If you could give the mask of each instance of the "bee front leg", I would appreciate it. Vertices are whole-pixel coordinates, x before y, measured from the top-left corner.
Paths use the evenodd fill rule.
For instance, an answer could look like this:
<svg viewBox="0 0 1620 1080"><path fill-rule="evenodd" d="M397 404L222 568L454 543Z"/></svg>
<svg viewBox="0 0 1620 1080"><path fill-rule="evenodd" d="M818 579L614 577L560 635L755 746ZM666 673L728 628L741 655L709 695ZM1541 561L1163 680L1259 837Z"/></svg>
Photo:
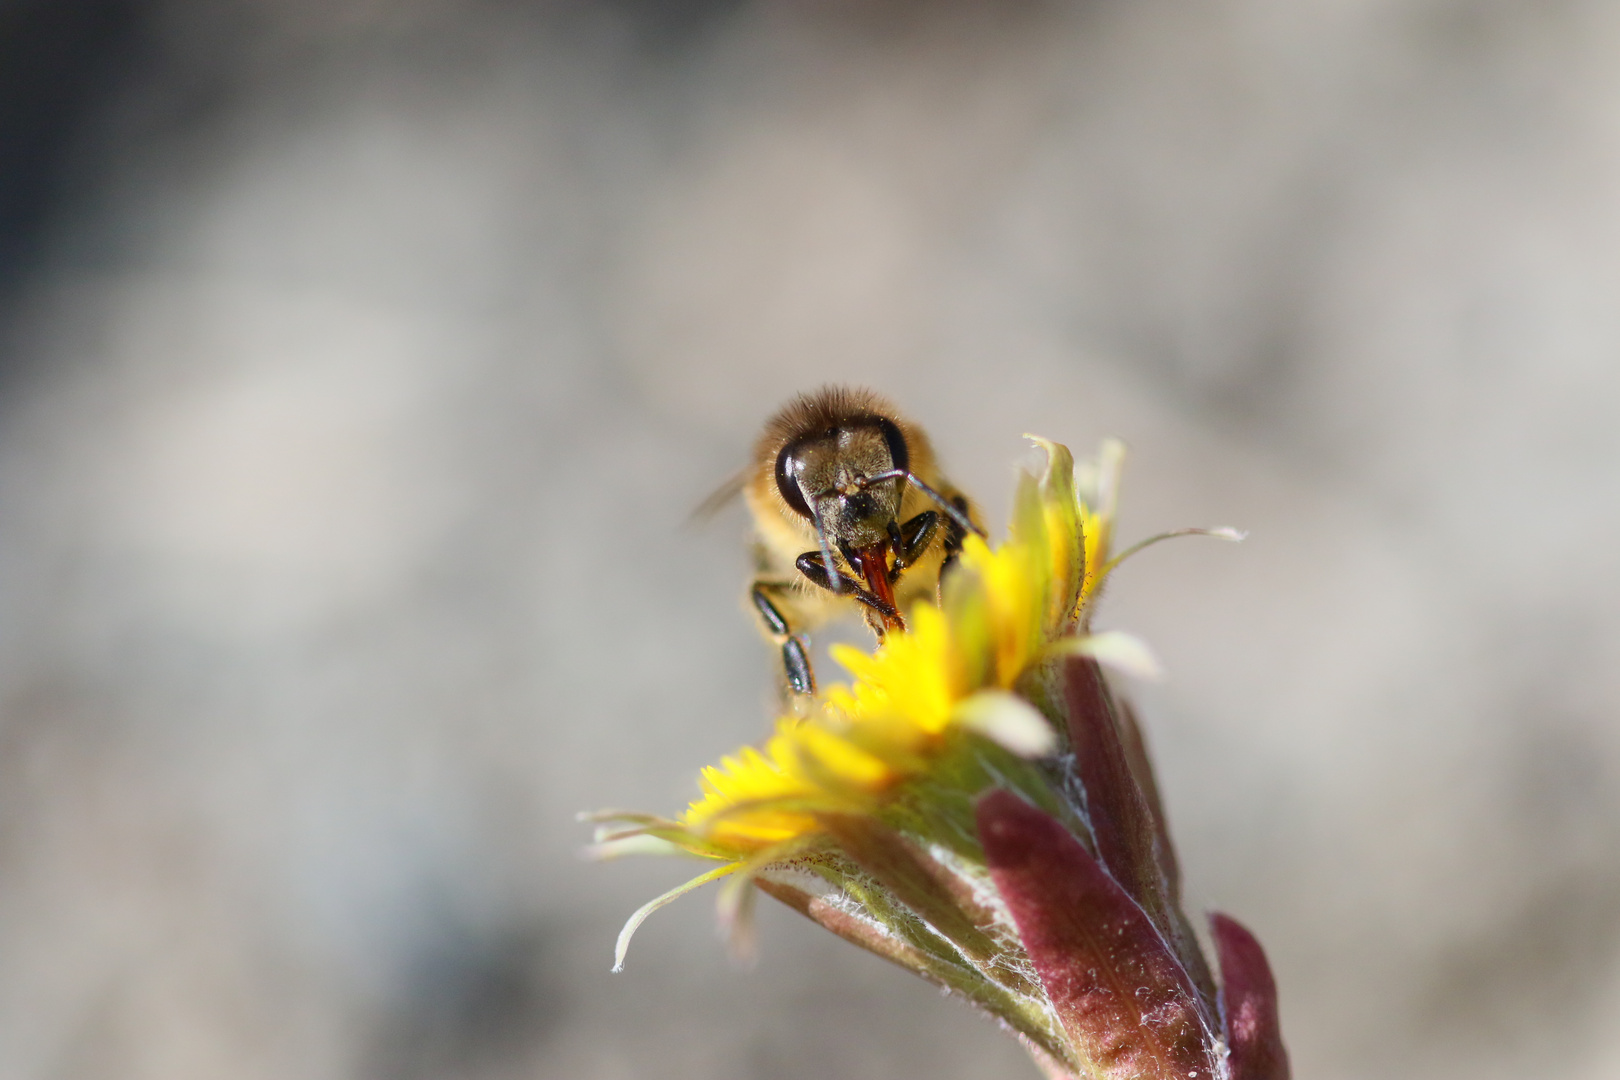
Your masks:
<svg viewBox="0 0 1620 1080"><path fill-rule="evenodd" d="M834 568L829 571L820 552L812 551L802 554L796 561L796 566L806 579L817 586L849 597L864 605L882 617L903 625L900 615L893 606L871 592L864 584ZM881 640L883 635L882 622L873 626ZM833 586L834 581L838 581L838 587Z"/></svg>
<svg viewBox="0 0 1620 1080"><path fill-rule="evenodd" d="M814 695L815 681L804 638L794 634L788 621L772 599L770 594L782 592L788 587L781 582L756 580L751 587L750 595L751 601L768 635L780 646L787 684L791 692L798 695Z"/></svg>
<svg viewBox="0 0 1620 1080"><path fill-rule="evenodd" d="M836 567L829 567L818 550L801 554L794 564L796 568L811 583L822 589L839 594L857 597L866 591L865 584L845 574Z"/></svg>

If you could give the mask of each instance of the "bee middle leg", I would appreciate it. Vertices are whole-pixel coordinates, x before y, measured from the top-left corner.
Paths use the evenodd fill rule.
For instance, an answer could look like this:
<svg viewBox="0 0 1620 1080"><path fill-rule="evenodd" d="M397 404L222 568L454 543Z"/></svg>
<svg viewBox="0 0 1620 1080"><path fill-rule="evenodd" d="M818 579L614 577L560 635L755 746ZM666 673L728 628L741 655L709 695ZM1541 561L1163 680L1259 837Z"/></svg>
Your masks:
<svg viewBox="0 0 1620 1080"><path fill-rule="evenodd" d="M809 696L815 693L814 674L804 638L794 633L790 624L772 598L773 594L779 595L789 587L780 581L756 580L750 589L750 599L770 638L780 646L787 685L792 694Z"/></svg>
<svg viewBox="0 0 1620 1080"><path fill-rule="evenodd" d="M954 518L946 522L946 532L943 544L944 553L940 567L939 598L943 604L943 588L945 576L955 566L965 541L968 532ZM969 504L966 498L960 495L951 497L951 505L965 517L968 515Z"/></svg>
<svg viewBox="0 0 1620 1080"><path fill-rule="evenodd" d="M901 525L890 524L891 544L897 553L894 565L889 572L890 582L897 581L904 570L921 558L931 544L939 525L940 515L932 510L919 513Z"/></svg>

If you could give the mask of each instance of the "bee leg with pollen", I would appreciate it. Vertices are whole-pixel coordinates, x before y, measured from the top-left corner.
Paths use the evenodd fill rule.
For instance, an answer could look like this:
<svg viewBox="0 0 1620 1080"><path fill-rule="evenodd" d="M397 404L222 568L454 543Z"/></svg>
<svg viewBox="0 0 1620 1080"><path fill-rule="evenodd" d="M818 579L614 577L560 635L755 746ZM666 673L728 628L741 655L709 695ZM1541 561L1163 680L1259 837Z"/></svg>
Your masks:
<svg viewBox="0 0 1620 1080"><path fill-rule="evenodd" d="M794 634L786 618L771 598L771 594L785 592L790 586L779 581L757 580L751 586L750 599L764 626L768 635L781 649L787 687L792 694L806 696L813 695L815 691L815 680L804 637Z"/></svg>

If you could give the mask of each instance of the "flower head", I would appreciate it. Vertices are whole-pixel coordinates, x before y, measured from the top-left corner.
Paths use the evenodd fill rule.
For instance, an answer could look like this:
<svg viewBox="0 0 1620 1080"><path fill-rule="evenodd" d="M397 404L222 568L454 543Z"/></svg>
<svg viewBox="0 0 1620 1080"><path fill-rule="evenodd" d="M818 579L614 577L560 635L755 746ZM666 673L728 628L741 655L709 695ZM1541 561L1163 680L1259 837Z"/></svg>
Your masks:
<svg viewBox="0 0 1620 1080"><path fill-rule="evenodd" d="M593 816L604 825L595 851L604 856L649 849L693 854L716 865L637 911L621 933L615 966L620 967L634 929L655 909L705 882L729 878L719 897L722 914L737 940L746 941L756 886L846 938L968 999L1012 1028L1053 1075L1218 1077L1231 1071L1241 1049L1226 1030L1211 975L1179 905L1175 865L1152 777L1133 718L1111 693L1098 661L1140 672L1153 667L1145 646L1121 632L1091 633L1089 621L1107 577L1122 557L1110 551L1122 450L1117 442L1078 472L1066 447L1040 439L1046 463L1037 473L1025 473L1016 492L1008 540L996 547L969 535L937 604L917 604L899 632L872 653L841 645L833 652L853 681L825 689L805 715L782 717L763 747L748 747L703 771L701 796L677 819L615 812ZM1255 1080L1287 1075L1272 1016L1259 1038L1283 1070L1253 1073ZM1250 972L1259 946L1242 954Z"/></svg>

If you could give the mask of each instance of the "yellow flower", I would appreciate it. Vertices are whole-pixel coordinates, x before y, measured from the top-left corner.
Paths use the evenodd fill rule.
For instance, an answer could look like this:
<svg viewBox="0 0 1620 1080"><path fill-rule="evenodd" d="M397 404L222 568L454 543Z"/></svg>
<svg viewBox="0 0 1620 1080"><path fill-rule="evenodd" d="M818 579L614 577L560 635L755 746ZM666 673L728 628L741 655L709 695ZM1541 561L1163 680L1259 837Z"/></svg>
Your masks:
<svg viewBox="0 0 1620 1080"><path fill-rule="evenodd" d="M853 943L901 965L1009 1024L1053 1076L1212 1076L1234 1036L1220 1026L1214 983L1175 897L1173 860L1145 760L1131 759L1121 741L1122 712L1096 666L1082 657L1141 673L1155 668L1146 646L1123 632L1090 632L1091 613L1113 567L1160 535L1115 556L1111 544L1123 447L1111 440L1079 471L1065 446L1035 438L1045 452L1044 468L1019 478L1007 540L996 547L969 535L936 603L919 603L873 653L838 645L832 652L852 680L826 689L802 715L782 717L763 746L744 748L701 772L702 794L677 820L622 812L599 813L598 855L675 851L714 860L711 869L641 907L623 927L615 953L617 971L633 934L648 914L701 885L724 878L719 907L735 943L747 936L755 892L763 890ZM1232 530L1185 530L1236 539ZM1265 989L1258 977L1229 985Z"/></svg>
<svg viewBox="0 0 1620 1080"><path fill-rule="evenodd" d="M1031 436L1047 457L1038 475L1025 472L1017 489L1008 540L994 549L978 536L967 536L957 565L946 578L940 605L920 603L908 614L909 632L891 634L874 653L837 645L832 654L854 681L826 688L805 717L781 717L763 748L746 747L701 772L702 794L677 821L627 813L594 816L629 827L602 832L596 851L602 856L669 847L726 863L647 905L628 924L619 950L645 915L699 884L742 870L728 902L765 866L827 848L829 815L878 815L957 757L958 751L993 745L1027 760L1056 751L1061 733L1030 701L1040 695L1018 690L1032 673L1057 656L1084 654L1137 671L1152 669L1151 657L1136 639L1119 633L1085 634L1092 603L1116 562L1109 555L1122 446L1110 440L1076 486L1076 468L1067 447Z"/></svg>
<svg viewBox="0 0 1620 1080"><path fill-rule="evenodd" d="M692 833L740 858L820 832L816 813L866 813L904 781L926 771L960 729L972 729L1046 750L1053 745L1049 726L1030 709L1023 728L1003 732L976 707L963 708L984 691L1009 690L1055 634L1072 625L1072 618L1051 615L1074 609L1081 569L1075 544L1048 545L1031 527L1044 533L1047 516L1077 520L1068 450L1049 444L1048 467L1041 479L1020 492L1021 509L1028 511L1008 542L994 551L979 537L968 536L956 570L948 577L943 608L919 603L909 615L909 633L892 635L874 654L838 645L832 656L853 675L853 684L829 686L808 717L779 719L775 733L762 750L746 749L703 772L704 797L690 805L680 823ZM1066 582L1063 595L1051 595L1054 581Z"/></svg>

